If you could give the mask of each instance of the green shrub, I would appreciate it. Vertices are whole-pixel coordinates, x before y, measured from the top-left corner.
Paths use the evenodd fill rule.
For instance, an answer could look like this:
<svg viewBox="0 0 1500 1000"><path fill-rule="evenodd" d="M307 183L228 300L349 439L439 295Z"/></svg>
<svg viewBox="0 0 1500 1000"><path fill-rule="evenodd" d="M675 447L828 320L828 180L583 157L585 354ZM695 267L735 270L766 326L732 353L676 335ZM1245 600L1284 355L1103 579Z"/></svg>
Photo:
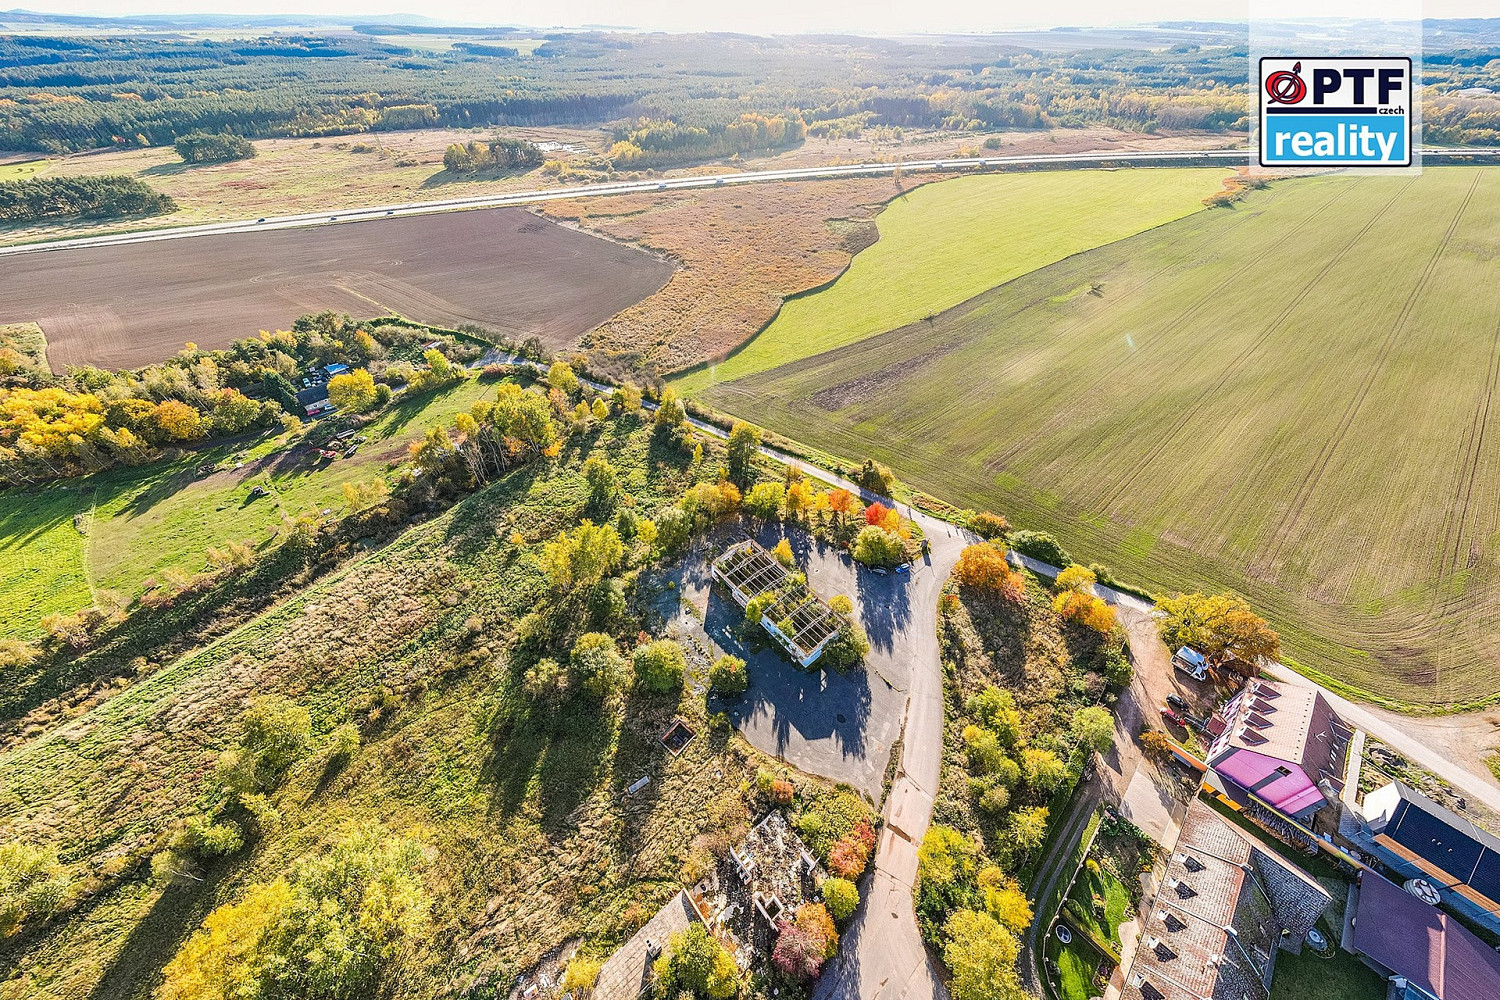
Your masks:
<svg viewBox="0 0 1500 1000"><path fill-rule="evenodd" d="M836 636L829 642L820 658L821 662L840 671L846 670L858 663L868 654L870 647L868 638L863 628L850 620L840 618Z"/></svg>
<svg viewBox="0 0 1500 1000"><path fill-rule="evenodd" d="M667 692L681 688L686 670L686 656L681 646L673 640L661 639L637 647L632 656L637 683L648 691Z"/></svg>
<svg viewBox="0 0 1500 1000"><path fill-rule="evenodd" d="M711 689L720 695L733 696L742 694L748 689L748 676L744 659L728 654L722 654L710 668L709 679Z"/></svg>
<svg viewBox="0 0 1500 1000"><path fill-rule="evenodd" d="M821 887L823 901L829 913L836 921L847 920L856 910L860 901L858 890L853 882L837 877L828 877L823 883Z"/></svg>
<svg viewBox="0 0 1500 1000"><path fill-rule="evenodd" d="M619 652L613 637L600 632L590 632L580 636L575 642L570 655L570 665L572 676L583 690L596 697L605 697L623 686L625 678L625 660Z"/></svg>
<svg viewBox="0 0 1500 1000"><path fill-rule="evenodd" d="M199 815L188 820L173 845L175 849L203 859L218 857L237 852L244 845L243 832L239 825L231 821L216 822L210 817Z"/></svg>
<svg viewBox="0 0 1500 1000"><path fill-rule="evenodd" d="M0 845L0 940L18 931L29 920L46 918L62 906L72 895L72 885L66 870L58 861L55 851L30 845L15 839Z"/></svg>
<svg viewBox="0 0 1500 1000"><path fill-rule="evenodd" d="M905 544L899 535L874 525L867 525L861 530L856 538L851 554L856 561L869 566L880 567L888 567L898 565L906 559Z"/></svg>
<svg viewBox="0 0 1500 1000"><path fill-rule="evenodd" d="M1005 748L1012 751L1021 740L1021 718L1011 693L992 685L966 700L965 712L976 719L980 725L994 734Z"/></svg>
<svg viewBox="0 0 1500 1000"><path fill-rule="evenodd" d="M991 774L997 770L1001 762L1007 759L1005 752L995 734L982 726L971 724L964 729L963 736L971 773L981 776Z"/></svg>
<svg viewBox="0 0 1500 1000"><path fill-rule="evenodd" d="M1055 567L1067 567L1074 560L1055 538L1048 533L1022 530L1011 533L1008 539L1009 547L1015 551Z"/></svg>

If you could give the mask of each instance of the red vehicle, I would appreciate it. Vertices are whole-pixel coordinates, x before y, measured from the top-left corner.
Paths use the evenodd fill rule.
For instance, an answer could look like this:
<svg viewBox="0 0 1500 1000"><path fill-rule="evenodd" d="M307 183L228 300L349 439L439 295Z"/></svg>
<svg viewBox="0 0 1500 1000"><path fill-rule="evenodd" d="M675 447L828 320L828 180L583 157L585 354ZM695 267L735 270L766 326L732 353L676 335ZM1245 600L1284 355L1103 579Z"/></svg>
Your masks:
<svg viewBox="0 0 1500 1000"><path fill-rule="evenodd" d="M1167 721L1180 728L1186 728L1185 720L1178 712L1168 707L1164 707L1161 711L1162 717Z"/></svg>

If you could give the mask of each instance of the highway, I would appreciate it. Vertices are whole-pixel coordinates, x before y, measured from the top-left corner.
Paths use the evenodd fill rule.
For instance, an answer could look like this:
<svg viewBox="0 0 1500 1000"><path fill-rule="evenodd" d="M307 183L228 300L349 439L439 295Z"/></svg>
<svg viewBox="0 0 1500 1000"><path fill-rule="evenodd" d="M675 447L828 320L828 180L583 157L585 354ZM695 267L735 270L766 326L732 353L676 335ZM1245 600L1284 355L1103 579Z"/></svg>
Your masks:
<svg viewBox="0 0 1500 1000"><path fill-rule="evenodd" d="M525 206L549 201L763 183L869 176L946 171L978 171L1016 167L1059 165L1081 168L1134 163L1183 166L1216 164L1239 165L1247 162L1249 151L1242 149L1102 152L946 158L911 161L860 163L765 171L746 171L626 182L579 185L465 198L404 203L360 208L140 231L118 234L47 241L0 248L0 256L110 246L213 235L248 233L370 221L389 218L482 208ZM1423 157L1458 156L1500 159L1500 149L1459 149L1423 148Z"/></svg>
<svg viewBox="0 0 1500 1000"><path fill-rule="evenodd" d="M0 256L122 245L201 236L247 233L351 223L469 209L522 206L564 199L700 189L748 184L870 176L945 171L974 171L1012 167L1066 165L1081 167L1140 162L1156 165L1202 165L1216 163L1244 164L1248 154L1243 150L1170 150L1147 152L1132 151L934 159L915 161L849 164L765 171L747 171L649 180L569 186L474 197L406 203L169 228L40 242L0 248Z"/></svg>

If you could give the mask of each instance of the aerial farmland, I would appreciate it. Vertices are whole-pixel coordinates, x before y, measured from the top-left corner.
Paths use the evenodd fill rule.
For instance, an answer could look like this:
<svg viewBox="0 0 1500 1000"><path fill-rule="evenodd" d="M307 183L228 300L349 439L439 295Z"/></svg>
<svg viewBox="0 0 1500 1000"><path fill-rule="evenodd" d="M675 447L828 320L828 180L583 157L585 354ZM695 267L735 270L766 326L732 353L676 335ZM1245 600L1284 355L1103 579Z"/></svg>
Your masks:
<svg viewBox="0 0 1500 1000"><path fill-rule="evenodd" d="M973 505L1005 509L1155 587L1179 587L1200 578L1243 591L1276 615L1298 656L1368 691L1418 702L1462 701L1494 656L1493 535L1497 479L1491 421L1500 302L1490 291L1500 213L1489 189L1500 177L1487 169L1440 167L1417 178L1365 181L1308 178L1275 182L1229 208L1206 210L1025 274L927 320L706 390L704 399L731 412L766 412L766 423L836 454L876 454L925 490Z"/></svg>

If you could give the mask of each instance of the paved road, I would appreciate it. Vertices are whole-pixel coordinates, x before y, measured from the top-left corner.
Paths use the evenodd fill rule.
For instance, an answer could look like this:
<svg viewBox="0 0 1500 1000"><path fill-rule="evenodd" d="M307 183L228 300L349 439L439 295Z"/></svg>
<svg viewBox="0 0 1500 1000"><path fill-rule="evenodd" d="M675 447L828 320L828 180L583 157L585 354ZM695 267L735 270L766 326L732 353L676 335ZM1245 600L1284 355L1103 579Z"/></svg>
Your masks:
<svg viewBox="0 0 1500 1000"><path fill-rule="evenodd" d="M1105 151L1089 153L946 158L916 161L850 164L778 170L734 172L654 180L570 186L467 198L413 202L244 220L50 241L0 248L0 256L214 235L372 221L385 218L489 207L518 206L565 199L705 188L759 183L893 174L898 169L905 173L994 169L1012 166L1043 166L1052 164L1085 168L1102 165L1133 162L1154 165L1206 165L1217 163L1238 165L1247 162L1248 149L1219 150ZM1456 149L1424 148L1423 156L1455 154L1470 158L1500 158L1500 149Z"/></svg>
<svg viewBox="0 0 1500 1000"><path fill-rule="evenodd" d="M264 218L51 241L0 248L0 256L217 235L372 221L387 218L487 207L521 206L563 199L698 189L768 182L888 175L899 169L904 173L981 169L1056 164L1082 168L1104 164L1142 162L1157 165L1199 165L1246 162L1247 150L1167 150L1148 152L1132 151L941 159L901 162L869 163L764 171L748 171L657 180L570 186L476 197L405 203Z"/></svg>
<svg viewBox="0 0 1500 1000"><path fill-rule="evenodd" d="M840 593L851 598L872 644L863 668L842 673L831 670L808 671L795 666L765 643L757 653L740 642L738 635L743 618L739 609L712 589L711 561L729 543L726 534L714 534L667 571L677 588L666 593L667 613L675 615L677 601L687 601L703 612L702 625L693 616L677 616L678 625L713 645L712 655L724 650L747 660L753 681L746 695L722 702L710 694L712 710L723 710L751 744L807 772L848 784L879 802L892 749L900 735L910 687L911 662L907 652L912 643L908 574L880 576L858 567L847 554L793 526L771 522L752 533L767 549L786 537L813 590L826 599Z"/></svg>

